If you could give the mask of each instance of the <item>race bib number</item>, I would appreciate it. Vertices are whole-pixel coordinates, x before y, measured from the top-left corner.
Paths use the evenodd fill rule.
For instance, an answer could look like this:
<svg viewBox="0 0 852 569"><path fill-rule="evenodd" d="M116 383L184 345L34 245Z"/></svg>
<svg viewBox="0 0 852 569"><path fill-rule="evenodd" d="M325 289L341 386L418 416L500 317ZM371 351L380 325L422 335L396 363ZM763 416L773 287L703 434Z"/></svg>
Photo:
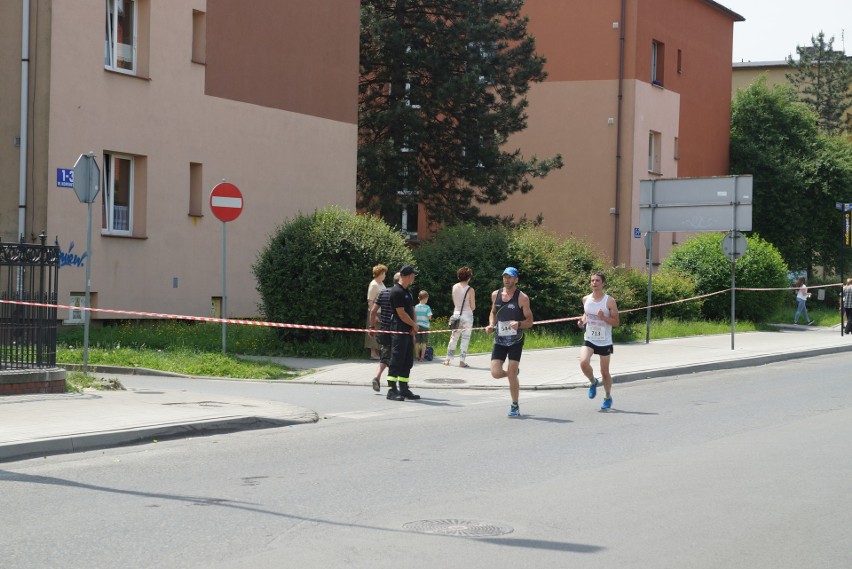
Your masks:
<svg viewBox="0 0 852 569"><path fill-rule="evenodd" d="M518 332L517 330L512 328L513 321L497 321L497 330L498 336L505 337L513 336L517 336Z"/></svg>
<svg viewBox="0 0 852 569"><path fill-rule="evenodd" d="M602 322L598 321L587 321L587 332L589 340L603 340L605 336L605 326Z"/></svg>

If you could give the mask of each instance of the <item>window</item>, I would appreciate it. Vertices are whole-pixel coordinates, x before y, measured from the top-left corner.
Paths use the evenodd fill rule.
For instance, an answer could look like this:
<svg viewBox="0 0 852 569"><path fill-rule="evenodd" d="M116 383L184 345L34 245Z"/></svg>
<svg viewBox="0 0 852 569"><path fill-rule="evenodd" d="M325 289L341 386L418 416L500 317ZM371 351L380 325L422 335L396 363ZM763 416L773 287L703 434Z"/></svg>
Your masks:
<svg viewBox="0 0 852 569"><path fill-rule="evenodd" d="M410 82L407 82L405 88L405 99L406 105L410 106L413 109L420 109L421 105L416 103L412 103L412 98L411 94L412 90L411 88L412 86Z"/></svg>
<svg viewBox="0 0 852 569"><path fill-rule="evenodd" d="M677 72L678 74L682 74L683 72L682 57L682 50L678 48L677 53Z"/></svg>
<svg viewBox="0 0 852 569"><path fill-rule="evenodd" d="M137 67L137 45L136 41L138 16L136 0L106 0L105 68L135 74Z"/></svg>
<svg viewBox="0 0 852 569"><path fill-rule="evenodd" d="M648 171L652 173L661 174L661 136L659 132L650 131L649 136L648 163Z"/></svg>
<svg viewBox="0 0 852 569"><path fill-rule="evenodd" d="M206 64L206 15L203 11L193 10L193 20L192 51L191 60L196 63Z"/></svg>
<svg viewBox="0 0 852 569"><path fill-rule="evenodd" d="M651 62L651 82L655 85L662 86L664 77L664 61L665 47L663 43L654 40L652 41Z"/></svg>
<svg viewBox="0 0 852 569"><path fill-rule="evenodd" d="M393 206L382 212L384 220L391 226L401 230L405 232L409 240L414 240L418 239L419 204L402 205Z"/></svg>
<svg viewBox="0 0 852 569"><path fill-rule="evenodd" d="M406 232L410 240L415 240L418 236L418 226L419 206L416 204L404 206L402 209L400 224L402 230Z"/></svg>
<svg viewBox="0 0 852 569"><path fill-rule="evenodd" d="M401 207L399 223L399 228L403 230L408 235L408 239L412 241L417 239L417 231L419 207L417 204L409 204Z"/></svg>
<svg viewBox="0 0 852 569"><path fill-rule="evenodd" d="M202 204L203 200L202 195L202 164L190 162L190 169L189 198L189 216L198 217L203 217Z"/></svg>
<svg viewBox="0 0 852 569"><path fill-rule="evenodd" d="M104 158L104 182L102 196L103 211L102 216L102 233L120 235L131 235L133 228L134 161L133 157L124 155L105 153Z"/></svg>
<svg viewBox="0 0 852 569"><path fill-rule="evenodd" d="M679 139L678 137L674 137L674 151L673 156L674 160L679 160Z"/></svg>

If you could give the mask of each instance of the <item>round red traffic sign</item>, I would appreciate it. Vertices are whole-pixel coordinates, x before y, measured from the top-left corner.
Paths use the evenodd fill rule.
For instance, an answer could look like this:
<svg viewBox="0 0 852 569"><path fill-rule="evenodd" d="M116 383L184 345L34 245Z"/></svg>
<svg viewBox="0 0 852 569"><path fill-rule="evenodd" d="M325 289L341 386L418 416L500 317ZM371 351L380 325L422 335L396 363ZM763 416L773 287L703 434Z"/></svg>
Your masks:
<svg viewBox="0 0 852 569"><path fill-rule="evenodd" d="M229 222L234 220L241 214L243 207L243 198L239 189L233 184L227 182L223 182L216 185L210 193L210 208L213 214L220 220L224 222Z"/></svg>

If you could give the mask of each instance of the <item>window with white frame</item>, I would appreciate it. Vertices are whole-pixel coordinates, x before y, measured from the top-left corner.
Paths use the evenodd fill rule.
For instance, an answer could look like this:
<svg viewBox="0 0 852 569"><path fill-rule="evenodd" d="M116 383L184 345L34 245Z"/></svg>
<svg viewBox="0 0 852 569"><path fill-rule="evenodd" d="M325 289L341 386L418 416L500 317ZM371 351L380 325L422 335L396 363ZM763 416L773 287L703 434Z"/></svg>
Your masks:
<svg viewBox="0 0 852 569"><path fill-rule="evenodd" d="M106 0L105 59L105 67L112 70L135 74L137 67L137 0Z"/></svg>
<svg viewBox="0 0 852 569"><path fill-rule="evenodd" d="M652 173L661 174L661 134L657 132L651 131L649 132L648 155L648 171Z"/></svg>
<svg viewBox="0 0 852 569"><path fill-rule="evenodd" d="M401 167L398 179L401 189L397 191L399 202L382 209L382 216L387 224L404 232L410 241L418 239L419 204L411 202L416 199L417 191L409 189L413 182L411 175L412 171L407 165Z"/></svg>
<svg viewBox="0 0 852 569"><path fill-rule="evenodd" d="M104 166L104 180L102 196L102 233L117 235L131 235L133 230L133 198L134 160L132 156L109 153L105 153L103 162Z"/></svg>
<svg viewBox="0 0 852 569"><path fill-rule="evenodd" d="M401 210L399 227L407 234L409 240L416 240L418 237L418 226L419 208L418 204L410 204L408 205L402 206Z"/></svg>

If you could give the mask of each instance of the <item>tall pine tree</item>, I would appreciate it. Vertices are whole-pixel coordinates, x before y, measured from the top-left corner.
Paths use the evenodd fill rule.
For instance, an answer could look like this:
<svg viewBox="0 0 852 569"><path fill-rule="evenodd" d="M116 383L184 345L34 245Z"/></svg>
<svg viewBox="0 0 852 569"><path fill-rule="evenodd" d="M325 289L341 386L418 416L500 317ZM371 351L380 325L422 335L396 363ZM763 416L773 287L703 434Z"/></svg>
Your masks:
<svg viewBox="0 0 852 569"><path fill-rule="evenodd" d="M830 134L836 134L848 130L849 126L843 122L843 114L852 104L850 93L852 86L852 61L841 51L833 50L834 37L826 41L824 34L821 30L817 36L811 38L812 46L797 46L798 62L788 56L787 62L794 70L786 75L791 84L797 89L802 100L818 114L820 128Z"/></svg>
<svg viewBox="0 0 852 569"><path fill-rule="evenodd" d="M528 102L525 97L531 83L545 80L544 58L535 53L535 41L527 32L527 18L521 14L523 0L362 0L359 100L358 206L391 217L394 210L419 203L424 205L430 221L448 223L485 219L479 206L499 203L515 192L526 193L532 189L531 178L545 176L551 169L562 167L561 155L546 159L524 158L520 150L505 147L510 135L526 128Z"/></svg>

